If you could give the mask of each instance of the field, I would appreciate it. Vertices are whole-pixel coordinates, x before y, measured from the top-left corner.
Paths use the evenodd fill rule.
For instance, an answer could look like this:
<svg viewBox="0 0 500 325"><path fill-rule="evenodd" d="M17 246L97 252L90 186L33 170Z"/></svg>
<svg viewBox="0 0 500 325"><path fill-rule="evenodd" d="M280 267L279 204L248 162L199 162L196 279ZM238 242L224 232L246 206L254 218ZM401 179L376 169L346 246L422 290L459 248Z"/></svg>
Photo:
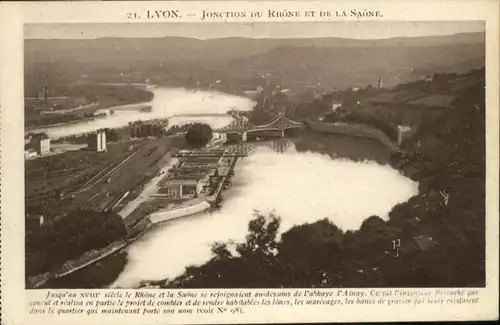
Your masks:
<svg viewBox="0 0 500 325"><path fill-rule="evenodd" d="M80 208L101 210L111 207L127 190L130 194L116 208L122 206L140 193L140 187L156 174L166 162L166 154L180 143L173 137L150 139L109 144L107 153L99 153L83 150L68 152L26 162L26 203L27 213L35 214L42 213L50 219Z"/></svg>

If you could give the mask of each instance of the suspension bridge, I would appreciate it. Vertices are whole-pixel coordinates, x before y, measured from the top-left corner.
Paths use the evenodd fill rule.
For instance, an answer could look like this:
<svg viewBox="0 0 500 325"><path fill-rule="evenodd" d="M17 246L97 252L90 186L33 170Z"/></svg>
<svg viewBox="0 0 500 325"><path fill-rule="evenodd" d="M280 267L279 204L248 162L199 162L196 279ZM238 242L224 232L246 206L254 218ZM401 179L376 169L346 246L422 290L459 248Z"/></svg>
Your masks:
<svg viewBox="0 0 500 325"><path fill-rule="evenodd" d="M282 113L266 124L262 125L256 125L251 123L248 119L241 117L237 118L227 126L216 130L214 132L227 139L235 136L240 137L242 141L247 141L249 135L256 135L263 131L280 132L282 137L286 136L284 131L293 129L297 130L301 130L305 127L303 123L294 121L286 117Z"/></svg>

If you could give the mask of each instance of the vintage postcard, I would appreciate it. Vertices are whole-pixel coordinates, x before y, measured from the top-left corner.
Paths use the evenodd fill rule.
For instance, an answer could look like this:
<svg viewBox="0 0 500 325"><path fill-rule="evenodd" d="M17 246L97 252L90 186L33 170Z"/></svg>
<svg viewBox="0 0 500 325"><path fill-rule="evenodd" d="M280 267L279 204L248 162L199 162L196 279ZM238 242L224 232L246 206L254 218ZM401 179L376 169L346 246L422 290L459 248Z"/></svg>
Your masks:
<svg viewBox="0 0 500 325"><path fill-rule="evenodd" d="M112 324L145 324L471 320L498 320L498 64L499 50L498 1L416 2L314 2L176 1L172 2L74 3L9 3L0 5L1 201L1 244L2 324Z"/></svg>

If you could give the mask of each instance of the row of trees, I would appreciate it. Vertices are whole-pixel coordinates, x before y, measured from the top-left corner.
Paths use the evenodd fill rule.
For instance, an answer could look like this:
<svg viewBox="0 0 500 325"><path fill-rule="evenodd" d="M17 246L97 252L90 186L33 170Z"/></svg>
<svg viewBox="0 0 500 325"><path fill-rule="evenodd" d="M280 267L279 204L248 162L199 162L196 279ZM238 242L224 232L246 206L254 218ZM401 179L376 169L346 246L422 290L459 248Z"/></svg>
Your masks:
<svg viewBox="0 0 500 325"><path fill-rule="evenodd" d="M183 275L164 284L165 288L180 287L189 288L210 287L219 288L223 287L236 288L244 287L261 288L302 287L330 287L334 286L355 287L386 285L403 286L408 284L408 276L401 276L393 266L403 260L396 257L396 252L392 250L392 241L400 237L400 231L396 228L392 227L376 216L368 218L357 232L343 231L326 219L312 223L293 227L279 238L280 217L272 214L266 215L258 213L249 224L246 242L235 244L230 242L214 244L212 248L213 258L201 267L188 267Z"/></svg>
<svg viewBox="0 0 500 325"><path fill-rule="evenodd" d="M212 247L213 258L204 265L188 267L183 275L164 283L164 287L212 287L216 288L261 287L431 287L444 286L461 287L466 286L475 287L485 285L485 141L484 78L482 83L462 93L442 120L447 122L439 127L420 131L412 149L408 155L393 157L393 164L420 183L419 194L408 201L393 208L387 222L376 216L366 218L359 230L344 232L326 219L310 224L296 226L287 231L279 238L280 217L273 215L257 214L249 224L246 242L235 244L231 242L217 243Z"/></svg>
<svg viewBox="0 0 500 325"><path fill-rule="evenodd" d="M166 134L165 128L164 126L159 124L145 123L141 121L137 121L129 124L130 128L130 136L134 138L147 137L151 136L156 137L162 136Z"/></svg>
<svg viewBox="0 0 500 325"><path fill-rule="evenodd" d="M125 129L121 130L120 128L104 128L106 136L106 140L109 142L116 142L128 137L128 136L137 138L141 137L156 136L154 137L162 136L167 134L163 126L154 124L147 124L140 121L130 122L128 126L130 130L128 131ZM77 135L72 135L56 139L52 142L60 142L65 141L82 144L87 143L88 138L93 135L91 134Z"/></svg>
<svg viewBox="0 0 500 325"><path fill-rule="evenodd" d="M189 124L175 125L172 126L168 129L167 134L172 135L180 133L184 133L188 131L191 127L193 127L195 123L187 123Z"/></svg>

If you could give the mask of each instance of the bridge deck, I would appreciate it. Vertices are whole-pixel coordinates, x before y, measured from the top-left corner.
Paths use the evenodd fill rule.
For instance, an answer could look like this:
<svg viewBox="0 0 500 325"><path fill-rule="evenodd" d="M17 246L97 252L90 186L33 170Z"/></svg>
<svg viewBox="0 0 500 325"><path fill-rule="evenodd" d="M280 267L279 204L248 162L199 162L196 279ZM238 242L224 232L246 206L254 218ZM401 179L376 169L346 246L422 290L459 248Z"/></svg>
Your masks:
<svg viewBox="0 0 500 325"><path fill-rule="evenodd" d="M242 119L238 119L234 121L225 127L220 129L216 130L216 132L224 132L228 133L233 132L247 132L267 130L278 130L282 131L286 129L295 128L300 128L304 127L303 123L294 121L282 115L280 115L268 123L263 125L255 125L247 121Z"/></svg>

